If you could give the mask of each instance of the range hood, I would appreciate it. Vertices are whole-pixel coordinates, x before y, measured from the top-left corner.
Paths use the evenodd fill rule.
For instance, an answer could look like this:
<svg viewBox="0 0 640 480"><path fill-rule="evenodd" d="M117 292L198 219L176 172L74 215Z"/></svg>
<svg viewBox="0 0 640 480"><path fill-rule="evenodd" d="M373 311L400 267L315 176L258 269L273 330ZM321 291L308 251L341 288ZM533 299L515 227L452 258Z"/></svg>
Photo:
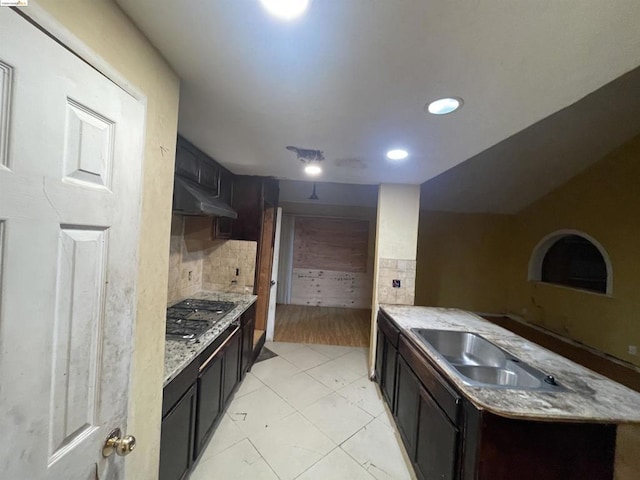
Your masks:
<svg viewBox="0 0 640 480"><path fill-rule="evenodd" d="M236 219L238 214L228 205L200 184L192 180L186 178L176 174L174 178L173 212L184 215L200 215L226 217Z"/></svg>

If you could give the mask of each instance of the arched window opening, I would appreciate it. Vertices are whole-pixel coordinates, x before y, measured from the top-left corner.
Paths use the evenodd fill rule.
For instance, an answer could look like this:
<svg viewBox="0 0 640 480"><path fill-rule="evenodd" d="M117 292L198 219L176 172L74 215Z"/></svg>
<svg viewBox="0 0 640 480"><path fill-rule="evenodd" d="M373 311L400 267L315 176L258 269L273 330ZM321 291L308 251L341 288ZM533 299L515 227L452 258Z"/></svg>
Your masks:
<svg viewBox="0 0 640 480"><path fill-rule="evenodd" d="M530 263L529 274L529 279L542 282L559 285L605 294L611 294L611 265L607 254L600 244L585 234L572 231L561 231L545 237L535 249Z"/></svg>

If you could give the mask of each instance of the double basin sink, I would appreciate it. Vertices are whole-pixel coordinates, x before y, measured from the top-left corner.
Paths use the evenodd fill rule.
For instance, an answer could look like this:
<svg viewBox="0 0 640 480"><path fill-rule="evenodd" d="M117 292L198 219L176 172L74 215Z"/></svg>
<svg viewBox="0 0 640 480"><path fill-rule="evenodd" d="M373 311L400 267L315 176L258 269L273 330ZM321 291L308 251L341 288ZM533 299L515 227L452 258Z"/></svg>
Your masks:
<svg viewBox="0 0 640 480"><path fill-rule="evenodd" d="M415 328L410 329L428 348L450 364L465 384L472 386L557 391L562 389L551 375L547 375L523 362L479 335L468 332Z"/></svg>

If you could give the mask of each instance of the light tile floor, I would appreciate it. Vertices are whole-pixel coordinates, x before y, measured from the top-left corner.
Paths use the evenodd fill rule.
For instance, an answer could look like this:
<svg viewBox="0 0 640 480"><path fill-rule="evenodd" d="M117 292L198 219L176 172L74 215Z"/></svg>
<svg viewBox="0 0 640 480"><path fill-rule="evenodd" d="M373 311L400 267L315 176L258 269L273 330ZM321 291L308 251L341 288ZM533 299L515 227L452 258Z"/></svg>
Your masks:
<svg viewBox="0 0 640 480"><path fill-rule="evenodd" d="M390 414L376 385L367 378L367 348L267 342L266 346L279 356L255 364L244 380L189 480L342 480L416 480Z"/></svg>

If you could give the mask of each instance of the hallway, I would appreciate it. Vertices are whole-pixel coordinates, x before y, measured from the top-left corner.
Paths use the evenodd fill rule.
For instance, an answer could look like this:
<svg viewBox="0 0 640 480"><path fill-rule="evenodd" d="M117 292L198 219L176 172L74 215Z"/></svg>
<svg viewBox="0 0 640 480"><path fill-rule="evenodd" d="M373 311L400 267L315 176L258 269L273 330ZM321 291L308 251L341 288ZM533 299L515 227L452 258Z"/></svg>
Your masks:
<svg viewBox="0 0 640 480"><path fill-rule="evenodd" d="M336 345L358 347L368 347L370 341L371 309L359 309L311 306L277 304L276 312L274 340L278 342L286 342L310 344Z"/></svg>
<svg viewBox="0 0 640 480"><path fill-rule="evenodd" d="M388 410L383 402L377 386L367 378L367 361L368 349L339 346L267 342L266 347L278 355L256 363L242 384L192 475L190 480L294 480L368 480L407 480L415 478Z"/></svg>

